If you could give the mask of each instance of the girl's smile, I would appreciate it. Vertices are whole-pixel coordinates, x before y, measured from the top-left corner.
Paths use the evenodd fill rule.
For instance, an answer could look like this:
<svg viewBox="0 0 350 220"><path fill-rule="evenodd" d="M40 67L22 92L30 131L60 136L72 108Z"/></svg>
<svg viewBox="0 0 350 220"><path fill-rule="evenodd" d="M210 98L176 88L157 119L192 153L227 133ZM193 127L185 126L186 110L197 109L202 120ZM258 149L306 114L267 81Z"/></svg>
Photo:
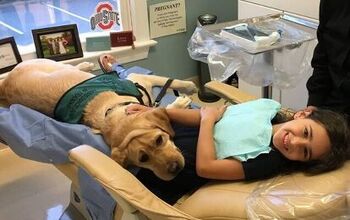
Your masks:
<svg viewBox="0 0 350 220"><path fill-rule="evenodd" d="M287 158L291 160L304 161L315 160L320 159L330 151L331 146L329 138L326 130L323 126L312 120L307 118L297 118L297 119L273 126L273 144L277 150L278 150Z"/></svg>
<svg viewBox="0 0 350 220"><path fill-rule="evenodd" d="M289 141L288 137L288 133L286 131L286 134L281 138L283 138L283 142L285 150L288 151L288 139Z"/></svg>

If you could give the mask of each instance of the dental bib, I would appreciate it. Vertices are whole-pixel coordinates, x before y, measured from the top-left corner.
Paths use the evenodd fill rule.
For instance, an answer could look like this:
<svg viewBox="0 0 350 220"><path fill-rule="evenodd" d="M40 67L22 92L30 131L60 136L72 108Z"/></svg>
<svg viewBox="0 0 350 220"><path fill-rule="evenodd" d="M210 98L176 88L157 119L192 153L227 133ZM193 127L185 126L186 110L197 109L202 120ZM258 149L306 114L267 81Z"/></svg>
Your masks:
<svg viewBox="0 0 350 220"><path fill-rule="evenodd" d="M254 158L263 153L269 153L271 149L270 145L272 134L272 126L271 121L275 116L281 107L280 103L270 99L257 99L259 100L250 101L245 103L229 106L226 110L222 118L215 124L214 131L214 139L217 159L221 159L233 157L234 158L241 161L246 161L249 159Z"/></svg>

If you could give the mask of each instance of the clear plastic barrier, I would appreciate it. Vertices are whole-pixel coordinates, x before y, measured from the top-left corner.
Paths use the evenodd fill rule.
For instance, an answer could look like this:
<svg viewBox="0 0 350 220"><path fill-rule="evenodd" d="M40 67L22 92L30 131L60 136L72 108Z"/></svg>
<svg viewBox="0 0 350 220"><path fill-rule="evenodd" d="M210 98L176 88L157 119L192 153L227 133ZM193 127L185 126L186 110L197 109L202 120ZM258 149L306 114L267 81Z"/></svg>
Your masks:
<svg viewBox="0 0 350 220"><path fill-rule="evenodd" d="M346 219L350 219L350 184L348 175L345 171L345 167L349 167L350 163L347 163L343 169L338 170L325 174L308 177L307 182L303 173L281 176L264 181L250 194L246 201L246 208L248 219L307 219L312 220Z"/></svg>
<svg viewBox="0 0 350 220"><path fill-rule="evenodd" d="M298 18L293 17L282 14L258 17L199 27L195 30L188 44L188 50L191 58L202 62L208 63L211 77L212 80L224 81L237 71L238 76L245 81L251 84L259 86L267 86L272 84L276 87L282 88L291 88L297 84L297 82L307 74L311 73L312 69L310 64L314 48L316 44L316 25L309 22L304 22ZM227 30L235 32L235 27L239 32L227 35Z"/></svg>

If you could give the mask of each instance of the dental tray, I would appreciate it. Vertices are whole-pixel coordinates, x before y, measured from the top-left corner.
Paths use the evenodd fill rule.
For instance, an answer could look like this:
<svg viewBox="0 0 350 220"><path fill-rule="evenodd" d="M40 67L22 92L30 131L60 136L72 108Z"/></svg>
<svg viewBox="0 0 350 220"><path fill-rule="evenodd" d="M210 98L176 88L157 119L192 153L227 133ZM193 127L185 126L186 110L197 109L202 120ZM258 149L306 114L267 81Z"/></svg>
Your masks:
<svg viewBox="0 0 350 220"><path fill-rule="evenodd" d="M279 32L275 31L270 33L262 31L257 28L246 23L241 23L236 25L225 27L221 30L220 35L223 37L233 41L237 43L241 46L245 48L257 49L270 46L271 45L277 42L280 38L280 30Z"/></svg>
<svg viewBox="0 0 350 220"><path fill-rule="evenodd" d="M224 36L225 35L229 36L229 37L233 36L234 37L238 37L242 38L251 42L255 42L256 41L254 37L257 36L268 36L270 35L257 29L245 23L242 23L237 25L226 27L222 30L220 34Z"/></svg>
<svg viewBox="0 0 350 220"><path fill-rule="evenodd" d="M217 37L225 39L229 41L238 47L249 53L254 54L263 52L288 46L296 46L306 41L315 39L316 31L318 24L311 21L289 15L284 13L274 14L264 16L256 17L211 25L203 26L203 29ZM267 40L271 40L268 42L264 42ZM274 39L269 39L270 36Z"/></svg>

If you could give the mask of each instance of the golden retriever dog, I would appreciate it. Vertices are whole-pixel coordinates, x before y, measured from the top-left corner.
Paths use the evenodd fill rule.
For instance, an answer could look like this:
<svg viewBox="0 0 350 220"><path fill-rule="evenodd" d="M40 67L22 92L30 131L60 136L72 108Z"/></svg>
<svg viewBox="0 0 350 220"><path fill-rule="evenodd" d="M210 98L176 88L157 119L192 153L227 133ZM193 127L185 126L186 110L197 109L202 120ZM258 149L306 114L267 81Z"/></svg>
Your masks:
<svg viewBox="0 0 350 220"><path fill-rule="evenodd" d="M82 123L101 133L107 143L111 148L111 158L123 166L132 165L142 167L152 170L159 178L166 180L170 180L175 177L180 170L184 167L184 159L181 153L171 140L174 133L170 124L169 119L164 108L156 108L153 110L130 115L125 114L126 105L132 103L139 103L140 100L132 96L124 95L119 95L114 91L103 91L92 97L83 108L82 114L78 123ZM74 66L46 59L35 59L21 62L10 72L6 78L0 81L0 99L9 104L21 104L45 114L51 117L55 116L56 105L64 94L72 88L96 76L92 74L81 70L80 71L79 66ZM130 74L127 79L142 85L151 95L151 90L153 86L163 86L166 82L168 78L152 75ZM183 93L190 94L196 92L196 87L194 83L190 81L174 80L169 88L175 89ZM189 98L183 97L177 99L170 107L185 107L189 102ZM144 95L142 98L145 104L149 104L149 100Z"/></svg>

